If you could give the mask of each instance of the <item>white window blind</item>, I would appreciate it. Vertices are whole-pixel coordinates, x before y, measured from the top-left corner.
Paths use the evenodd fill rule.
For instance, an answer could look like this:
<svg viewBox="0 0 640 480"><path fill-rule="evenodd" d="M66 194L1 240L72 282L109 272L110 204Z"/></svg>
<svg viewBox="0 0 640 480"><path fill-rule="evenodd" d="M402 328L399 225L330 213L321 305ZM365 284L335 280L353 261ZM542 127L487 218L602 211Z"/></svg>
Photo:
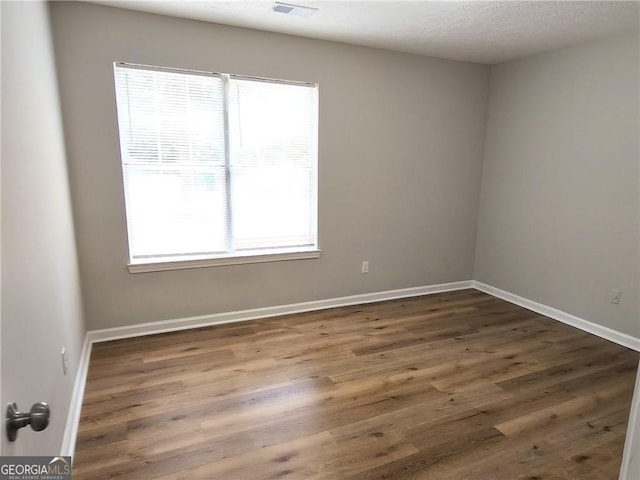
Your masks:
<svg viewBox="0 0 640 480"><path fill-rule="evenodd" d="M131 263L239 256L250 254L301 251L317 248L317 175L317 85L312 85L198 72L190 72L116 63L115 79L130 256Z"/></svg>

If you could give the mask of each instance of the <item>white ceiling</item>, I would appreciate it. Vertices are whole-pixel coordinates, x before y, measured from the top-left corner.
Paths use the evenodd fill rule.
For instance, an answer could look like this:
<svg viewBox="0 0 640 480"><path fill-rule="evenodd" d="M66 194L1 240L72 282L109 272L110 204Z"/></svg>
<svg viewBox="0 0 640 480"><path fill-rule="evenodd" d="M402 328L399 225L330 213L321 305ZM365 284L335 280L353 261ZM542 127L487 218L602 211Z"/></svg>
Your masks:
<svg viewBox="0 0 640 480"><path fill-rule="evenodd" d="M314 7L319 9L315 16L303 17L272 12L273 1L217 0L162 0L150 1L128 0L96 0L95 3L204 21L388 49L444 58L493 64L598 38L640 27L640 1L427 1L403 0L390 1L326 0L281 0L287 3Z"/></svg>

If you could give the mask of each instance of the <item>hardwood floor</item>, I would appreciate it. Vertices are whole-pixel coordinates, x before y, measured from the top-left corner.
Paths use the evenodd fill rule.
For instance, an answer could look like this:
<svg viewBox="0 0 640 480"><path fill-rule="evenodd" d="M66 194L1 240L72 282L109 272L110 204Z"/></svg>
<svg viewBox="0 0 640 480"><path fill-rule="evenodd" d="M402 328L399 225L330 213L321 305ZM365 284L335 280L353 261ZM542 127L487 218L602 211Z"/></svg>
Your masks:
<svg viewBox="0 0 640 480"><path fill-rule="evenodd" d="M81 417L73 474L74 479L213 479L220 480L313 479L352 480L376 479L493 480L617 479L637 366L638 353L474 290L455 292L117 341L94 345Z"/></svg>

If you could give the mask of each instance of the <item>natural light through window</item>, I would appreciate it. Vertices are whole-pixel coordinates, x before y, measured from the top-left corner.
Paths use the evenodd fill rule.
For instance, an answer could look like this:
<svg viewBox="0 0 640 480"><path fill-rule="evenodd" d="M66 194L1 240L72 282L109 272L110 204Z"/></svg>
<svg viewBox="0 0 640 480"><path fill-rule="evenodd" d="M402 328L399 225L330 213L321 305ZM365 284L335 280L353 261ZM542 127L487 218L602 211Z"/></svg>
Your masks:
<svg viewBox="0 0 640 480"><path fill-rule="evenodd" d="M116 63L115 79L130 258L130 265L162 264L159 268L188 268L190 262L201 262L197 266L295 258L317 257L317 159L318 87L314 84L269 80L214 73L195 72Z"/></svg>

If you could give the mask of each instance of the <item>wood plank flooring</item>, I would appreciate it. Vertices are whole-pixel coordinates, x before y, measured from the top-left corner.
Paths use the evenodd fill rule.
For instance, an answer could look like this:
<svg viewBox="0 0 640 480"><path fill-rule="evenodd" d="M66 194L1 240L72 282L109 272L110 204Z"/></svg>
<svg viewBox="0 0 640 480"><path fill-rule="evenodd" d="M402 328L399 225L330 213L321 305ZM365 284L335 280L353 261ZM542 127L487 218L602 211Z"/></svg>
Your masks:
<svg viewBox="0 0 640 480"><path fill-rule="evenodd" d="M639 354L475 290L454 292L103 343L93 346L74 461L73 479L176 480L322 479L341 480L390 479L471 480L616 480L618 476Z"/></svg>

